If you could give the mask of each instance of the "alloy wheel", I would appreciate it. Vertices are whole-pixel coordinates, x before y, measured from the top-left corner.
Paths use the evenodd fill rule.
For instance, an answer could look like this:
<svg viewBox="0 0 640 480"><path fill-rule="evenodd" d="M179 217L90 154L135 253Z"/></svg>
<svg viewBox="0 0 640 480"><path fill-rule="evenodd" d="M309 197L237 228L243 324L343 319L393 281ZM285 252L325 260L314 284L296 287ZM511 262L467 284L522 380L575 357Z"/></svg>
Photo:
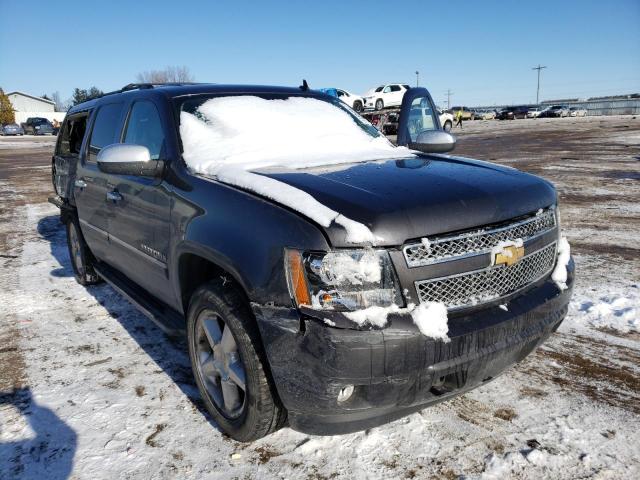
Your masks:
<svg viewBox="0 0 640 480"><path fill-rule="evenodd" d="M203 311L197 319L195 336L197 365L198 374L211 400L221 414L230 419L240 418L245 408L246 402L246 377L244 365L238 351L237 343L230 328L220 316L211 311Z"/></svg>
<svg viewBox="0 0 640 480"><path fill-rule="evenodd" d="M77 272L81 275L84 274L84 267L82 259L82 255L80 242L76 228L75 224L71 223L69 230L69 237L71 249L71 259L73 262Z"/></svg>

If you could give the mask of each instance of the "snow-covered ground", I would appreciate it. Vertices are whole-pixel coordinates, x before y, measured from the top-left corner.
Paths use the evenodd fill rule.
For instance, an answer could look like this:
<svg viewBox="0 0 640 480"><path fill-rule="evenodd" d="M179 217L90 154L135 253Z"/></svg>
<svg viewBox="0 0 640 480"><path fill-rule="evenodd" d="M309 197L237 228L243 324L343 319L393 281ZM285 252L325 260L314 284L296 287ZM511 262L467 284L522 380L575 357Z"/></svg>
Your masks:
<svg viewBox="0 0 640 480"><path fill-rule="evenodd" d="M170 340L107 285L83 288L73 280L63 229L55 209L32 192L50 189L43 167L51 157L41 151L39 162L33 162L32 179L25 180L25 164L7 163L0 154L0 424L0 479L148 479L307 478L311 479L356 478L574 479L579 478L623 479L640 477L640 333L637 326L640 307L639 258L633 258L632 242L624 244L619 228L597 231L585 214L591 207L568 202L563 217L578 267L578 282L567 320L542 348L490 384L461 397L384 426L345 436L315 437L284 429L253 444L240 444L223 436L201 408L183 341ZM628 215L621 223L638 237L638 223L631 222L638 211L614 208L620 204L609 200L610 212ZM625 179L611 190L627 188L630 204L640 195ZM563 186L579 180L563 171L557 178ZM602 245L611 245L611 252L594 250ZM584 217L570 219L567 212Z"/></svg>

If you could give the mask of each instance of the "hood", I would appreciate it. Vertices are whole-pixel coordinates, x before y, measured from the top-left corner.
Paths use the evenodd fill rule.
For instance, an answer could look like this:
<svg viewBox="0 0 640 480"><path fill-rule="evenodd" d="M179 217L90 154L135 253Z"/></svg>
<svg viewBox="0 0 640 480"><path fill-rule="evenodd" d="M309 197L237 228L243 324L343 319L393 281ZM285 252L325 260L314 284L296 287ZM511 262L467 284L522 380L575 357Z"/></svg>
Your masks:
<svg viewBox="0 0 640 480"><path fill-rule="evenodd" d="M386 246L399 246L412 239L479 227L535 212L556 203L556 191L550 183L540 178L514 169L476 160L444 155L422 155L417 157L281 172L258 172L309 193L321 203L353 220L367 225L377 237L383 238L378 244ZM334 224L324 230L334 247L354 247L345 241L345 229Z"/></svg>

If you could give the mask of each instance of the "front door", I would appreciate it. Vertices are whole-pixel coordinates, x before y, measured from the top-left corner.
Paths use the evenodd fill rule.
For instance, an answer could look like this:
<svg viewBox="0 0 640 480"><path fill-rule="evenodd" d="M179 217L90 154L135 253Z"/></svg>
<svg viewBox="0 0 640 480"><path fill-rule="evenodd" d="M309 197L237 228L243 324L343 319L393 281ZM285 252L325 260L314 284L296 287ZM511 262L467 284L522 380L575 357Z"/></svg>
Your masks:
<svg viewBox="0 0 640 480"><path fill-rule="evenodd" d="M167 299L167 292L171 292L168 276L167 266L170 232L170 198L167 185L160 179L139 176L117 175L110 175L111 216L109 223L109 239L113 253L111 264L130 279L158 298ZM133 103L130 109L122 137L122 142L148 147L152 160L165 160L165 129L155 104L149 100L138 100Z"/></svg>
<svg viewBox="0 0 640 480"><path fill-rule="evenodd" d="M416 142L418 135L423 132L442 129L439 118L436 112L435 106L427 89L423 88L410 88L404 95L402 102L398 125L397 145L402 146L407 146L411 143Z"/></svg>
<svg viewBox="0 0 640 480"><path fill-rule="evenodd" d="M109 190L108 176L99 171L96 160L99 152L103 147L116 142L120 132L124 103L102 104L94 115L89 139L82 148L83 153L78 164L73 189L77 207L81 231L92 253L100 260L108 261L110 253L108 237L109 207L106 196Z"/></svg>

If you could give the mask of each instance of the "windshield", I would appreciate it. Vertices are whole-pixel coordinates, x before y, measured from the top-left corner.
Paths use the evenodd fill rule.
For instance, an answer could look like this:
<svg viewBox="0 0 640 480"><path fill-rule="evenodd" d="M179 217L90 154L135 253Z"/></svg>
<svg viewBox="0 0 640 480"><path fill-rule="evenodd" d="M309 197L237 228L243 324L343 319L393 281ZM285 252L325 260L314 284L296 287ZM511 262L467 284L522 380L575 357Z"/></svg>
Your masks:
<svg viewBox="0 0 640 480"><path fill-rule="evenodd" d="M410 153L407 149L395 147L373 126L336 98L328 97L311 97L270 94L266 95L205 96L196 98L179 99L180 125L180 134L183 146L183 156L189 168L201 173L212 173L221 165L233 166L245 169L253 169L280 166L298 168L405 156Z"/></svg>

